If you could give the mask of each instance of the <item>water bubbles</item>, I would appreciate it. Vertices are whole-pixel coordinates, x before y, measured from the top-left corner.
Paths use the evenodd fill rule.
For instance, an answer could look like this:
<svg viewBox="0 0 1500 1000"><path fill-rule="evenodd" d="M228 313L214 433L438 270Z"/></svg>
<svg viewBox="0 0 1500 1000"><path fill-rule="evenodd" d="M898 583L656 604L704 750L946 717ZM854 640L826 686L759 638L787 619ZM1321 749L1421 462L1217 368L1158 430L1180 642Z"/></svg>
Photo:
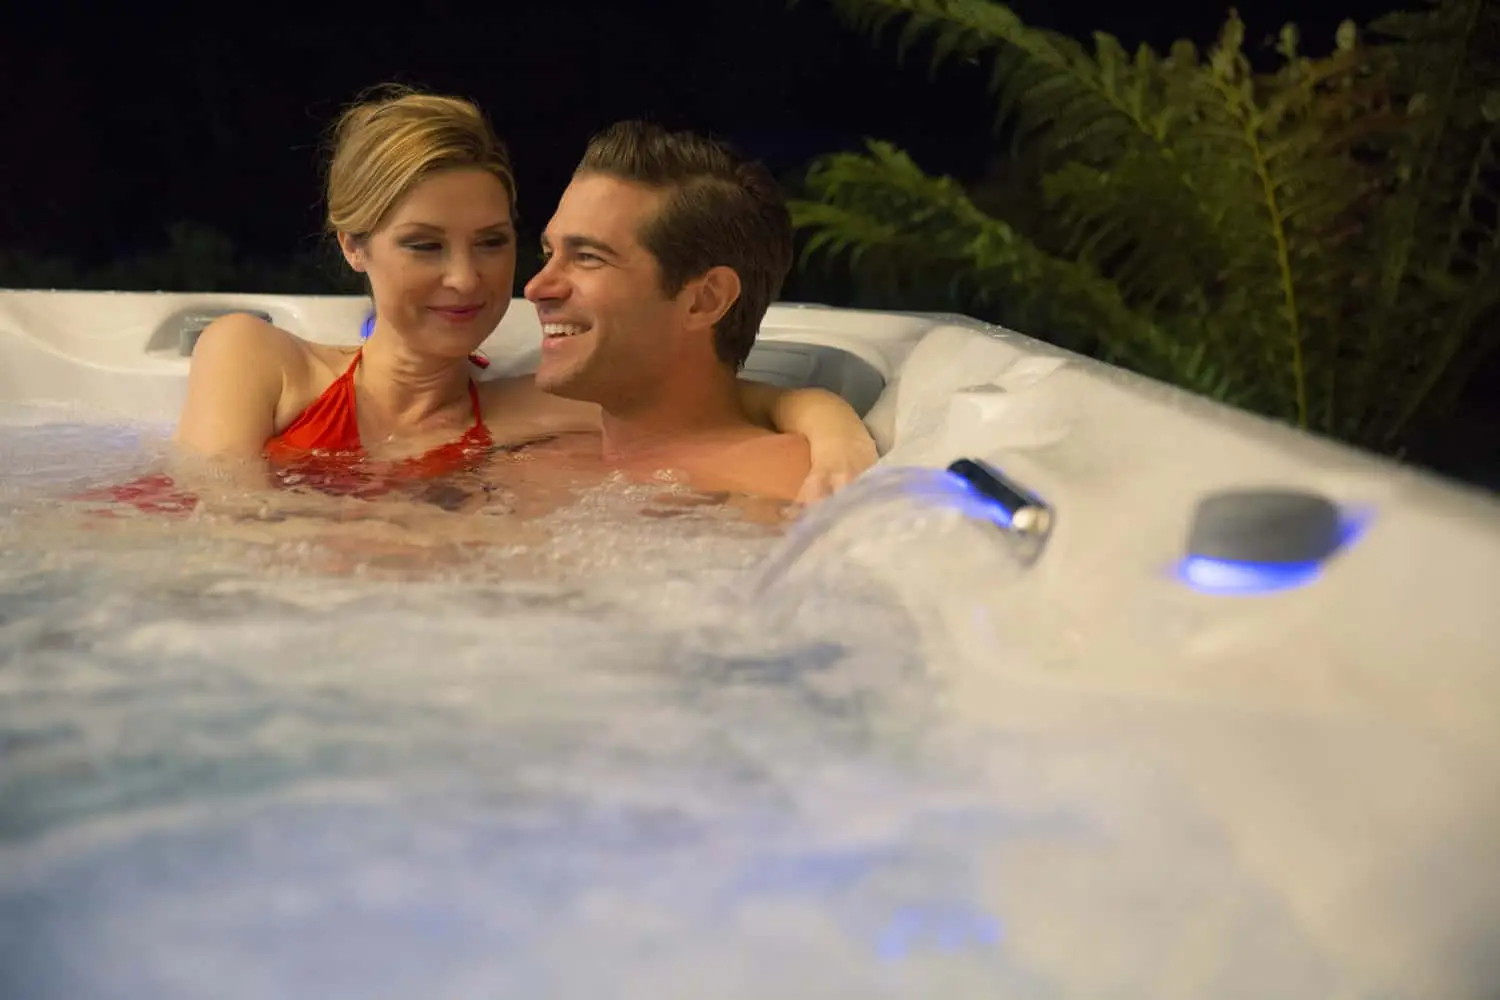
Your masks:
<svg viewBox="0 0 1500 1000"><path fill-rule="evenodd" d="M109 505L58 502L59 494L151 470L152 444L64 427L0 427L0 460L7 462L0 527L0 995L51 998L285 997L317 983L319 996L689 996L867 996L1335 996L1381 979L1312 929L1243 843L1260 813L1210 809L1208 794L1259 772L1212 761L1331 761L1357 745L1310 726L1037 684L994 643L983 661L944 658L938 639L961 639L955 623L1026 579L987 510L938 470L881 470L787 526L730 498L694 493L670 478L540 487L516 471L490 495L461 479L374 501L301 495L275 519L221 513L100 515ZM1434 787L1444 773L1413 766L1411 787ZM1349 784L1329 765L1328 795Z"/></svg>

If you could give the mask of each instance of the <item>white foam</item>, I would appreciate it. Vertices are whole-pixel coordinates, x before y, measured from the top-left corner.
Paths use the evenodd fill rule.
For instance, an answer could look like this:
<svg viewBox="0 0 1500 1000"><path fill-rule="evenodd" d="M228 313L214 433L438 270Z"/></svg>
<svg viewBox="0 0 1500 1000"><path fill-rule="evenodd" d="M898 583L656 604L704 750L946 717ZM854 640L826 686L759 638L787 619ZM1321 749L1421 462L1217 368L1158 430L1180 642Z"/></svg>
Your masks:
<svg viewBox="0 0 1500 1000"><path fill-rule="evenodd" d="M996 630L987 664L956 653L930 624L984 615L997 593L1024 595L1025 581L987 526L899 490L849 508L813 537L786 540L714 508L643 518L660 489L607 484L538 522L545 541L482 547L407 528L393 563L329 562L373 544L350 525L267 524L236 534L213 520L138 521L83 530L87 515L43 501L83 466L92 481L145 465L150 452L62 428L0 437L0 454L52 455L53 464L13 486L0 540L0 995L45 998L364 996L1053 996L1200 997L1461 996L1496 970L1463 935L1493 898L1483 879L1441 851L1480 856L1489 813L1455 808L1465 757L1414 732L1122 694L1083 682L1109 651L1081 649L1060 677L1027 659L1023 620L974 624ZM1358 868L1270 856L1245 832L1278 823L1294 850L1319 820L1347 825ZM899 567L934 606L897 605L870 566ZM1392 814L1372 811L1364 760L1400 784ZM1278 771L1303 768L1296 796L1277 800ZM1361 912L1338 880L1363 871ZM774 564L776 585L751 596Z"/></svg>

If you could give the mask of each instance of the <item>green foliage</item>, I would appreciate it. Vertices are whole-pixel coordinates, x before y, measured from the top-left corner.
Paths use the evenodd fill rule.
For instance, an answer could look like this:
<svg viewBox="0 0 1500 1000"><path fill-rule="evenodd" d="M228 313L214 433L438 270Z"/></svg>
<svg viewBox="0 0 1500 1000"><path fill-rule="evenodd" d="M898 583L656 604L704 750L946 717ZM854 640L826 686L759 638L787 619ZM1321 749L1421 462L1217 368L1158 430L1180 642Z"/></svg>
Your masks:
<svg viewBox="0 0 1500 1000"><path fill-rule="evenodd" d="M899 20L902 49L925 37L936 58L987 59L1000 116L1035 181L1026 190L978 207L974 194L952 179L929 177L892 145L872 140L864 153L824 156L806 174L806 197L793 201L794 222L807 234L804 260L840 258L877 271L948 276L952 297L1000 314L1007 324L1096 352L1147 374L1306 427L1372 445L1391 445L1414 418L1442 408L1494 344L1496 280L1500 22L1492 0L1425 0L1426 10L1379 19L1365 43L1346 21L1326 56L1304 56L1295 27L1283 28L1268 69L1258 68L1245 48L1245 26L1233 12L1208 53L1180 41L1164 56L1143 45L1132 54L1111 36L1096 33L1091 49L1063 35L1026 26L1008 8L988 0L829 0L855 25L878 32Z"/></svg>
<svg viewBox="0 0 1500 1000"><path fill-rule="evenodd" d="M246 292L300 294L343 294L360 292L361 286L331 246L313 248L283 264L247 259L237 253L229 238L214 229L191 223L177 223L166 228L164 245L150 251L94 267L80 267L73 262L0 251L0 287L44 289L123 290L199 292Z"/></svg>

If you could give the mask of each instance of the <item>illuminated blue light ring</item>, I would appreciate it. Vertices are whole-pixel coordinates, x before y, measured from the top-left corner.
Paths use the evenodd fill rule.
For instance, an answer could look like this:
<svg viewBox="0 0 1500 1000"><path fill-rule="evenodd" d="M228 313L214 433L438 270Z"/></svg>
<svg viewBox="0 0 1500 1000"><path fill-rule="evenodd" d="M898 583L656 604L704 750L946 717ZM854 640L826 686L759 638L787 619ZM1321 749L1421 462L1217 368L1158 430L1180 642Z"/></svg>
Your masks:
<svg viewBox="0 0 1500 1000"><path fill-rule="evenodd" d="M1182 560L1178 572L1179 579L1194 589L1204 593L1220 595L1237 595L1269 593L1292 589L1310 584L1322 571L1322 561L1279 564L1229 560L1198 556L1189 556Z"/></svg>
<svg viewBox="0 0 1500 1000"><path fill-rule="evenodd" d="M876 939L876 951L882 960L891 961L907 958L915 951L934 951L952 953L974 948L995 948L1001 944L1003 936L1000 921L983 910L963 902L936 902L904 906L893 915Z"/></svg>
<svg viewBox="0 0 1500 1000"><path fill-rule="evenodd" d="M1227 559L1189 554L1178 564L1176 574L1179 581L1202 593L1220 596L1237 596L1275 593L1310 585L1320 576L1326 563L1334 556L1356 542L1364 530L1369 519L1367 515L1347 515L1341 522L1338 543L1320 559L1292 562L1280 562Z"/></svg>
<svg viewBox="0 0 1500 1000"><path fill-rule="evenodd" d="M372 311L367 314L362 323L360 335L361 340L368 340L373 331L375 322L375 313Z"/></svg>

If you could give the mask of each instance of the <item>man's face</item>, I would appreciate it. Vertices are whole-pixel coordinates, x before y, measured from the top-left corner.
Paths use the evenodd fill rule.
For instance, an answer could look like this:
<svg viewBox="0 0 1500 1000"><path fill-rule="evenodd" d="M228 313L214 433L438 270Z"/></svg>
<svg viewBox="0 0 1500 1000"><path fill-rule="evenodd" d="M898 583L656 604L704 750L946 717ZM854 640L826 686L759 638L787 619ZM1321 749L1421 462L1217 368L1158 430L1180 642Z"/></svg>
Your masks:
<svg viewBox="0 0 1500 1000"><path fill-rule="evenodd" d="M672 298L663 294L658 260L639 242L638 233L660 208L666 193L603 174L583 174L570 183L542 237L545 266L525 287L526 298L536 305L543 330L542 357L535 381L541 389L571 398L599 402L607 408L628 405L636 393L648 392L671 374L685 335L684 323L692 282Z"/></svg>

